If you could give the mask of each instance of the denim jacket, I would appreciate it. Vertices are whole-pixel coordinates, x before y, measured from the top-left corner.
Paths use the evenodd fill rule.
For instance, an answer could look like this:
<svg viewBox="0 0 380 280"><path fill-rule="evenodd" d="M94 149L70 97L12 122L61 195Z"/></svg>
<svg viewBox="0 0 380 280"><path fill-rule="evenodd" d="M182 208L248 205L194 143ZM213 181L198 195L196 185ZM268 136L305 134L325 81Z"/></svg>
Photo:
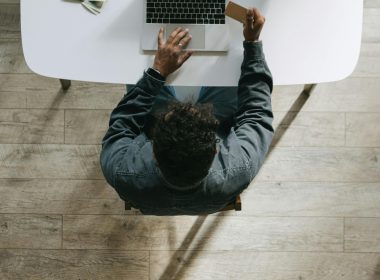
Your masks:
<svg viewBox="0 0 380 280"><path fill-rule="evenodd" d="M179 188L166 181L162 174L154 157L152 143L143 130L156 96L164 86L164 82L153 77L145 72L134 88L126 94L111 114L109 128L102 142L102 150L100 158L102 170L107 181L117 192L122 199L129 202L134 208L138 208L143 214L154 215L200 215L214 213L218 211L234 200L236 196L246 189L261 167L273 136L272 120L271 95L273 85L271 73L266 63L261 42L244 42L244 57L241 68L241 74L238 86L238 108L233 125L229 130L228 134L217 143L217 152L207 176L197 184L183 188Z"/></svg>

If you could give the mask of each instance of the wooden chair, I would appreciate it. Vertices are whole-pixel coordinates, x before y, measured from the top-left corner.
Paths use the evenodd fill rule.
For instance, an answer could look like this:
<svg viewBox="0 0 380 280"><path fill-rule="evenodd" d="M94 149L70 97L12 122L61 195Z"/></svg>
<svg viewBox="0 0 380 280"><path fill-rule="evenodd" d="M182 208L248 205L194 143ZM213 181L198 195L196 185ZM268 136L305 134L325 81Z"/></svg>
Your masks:
<svg viewBox="0 0 380 280"><path fill-rule="evenodd" d="M237 195L234 202L233 200L233 202L229 204L220 211L226 211L230 210L241 211L242 207L241 198L239 194L238 197Z"/></svg>
<svg viewBox="0 0 380 280"><path fill-rule="evenodd" d="M241 211L242 205L240 195L239 195L234 199L236 200L225 206L222 210L219 211L226 211L230 210ZM127 202L125 200L125 210L130 210L132 209L131 205Z"/></svg>

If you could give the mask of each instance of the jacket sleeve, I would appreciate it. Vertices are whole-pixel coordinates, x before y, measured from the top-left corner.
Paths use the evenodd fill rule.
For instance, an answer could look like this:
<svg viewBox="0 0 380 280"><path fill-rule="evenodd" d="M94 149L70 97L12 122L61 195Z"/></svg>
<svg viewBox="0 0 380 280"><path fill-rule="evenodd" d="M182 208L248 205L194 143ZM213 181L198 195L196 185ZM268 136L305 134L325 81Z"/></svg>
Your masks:
<svg viewBox="0 0 380 280"><path fill-rule="evenodd" d="M137 136L141 133L154 102L155 98L164 85L165 81L157 79L144 72L143 76L133 88L128 92L125 95L111 114L108 130L102 141L102 151L100 157L100 161L104 176L111 185L114 185L114 177L117 163L121 160L122 156Z"/></svg>
<svg viewBox="0 0 380 280"><path fill-rule="evenodd" d="M241 68L241 75L238 86L238 109L235 118L235 132L240 147L244 156L251 167L251 181L257 173L263 163L266 154L268 150L273 137L274 131L272 126L273 116L271 104L271 94L273 87L273 82L271 73L266 63L263 51L262 42L244 42L244 59Z"/></svg>

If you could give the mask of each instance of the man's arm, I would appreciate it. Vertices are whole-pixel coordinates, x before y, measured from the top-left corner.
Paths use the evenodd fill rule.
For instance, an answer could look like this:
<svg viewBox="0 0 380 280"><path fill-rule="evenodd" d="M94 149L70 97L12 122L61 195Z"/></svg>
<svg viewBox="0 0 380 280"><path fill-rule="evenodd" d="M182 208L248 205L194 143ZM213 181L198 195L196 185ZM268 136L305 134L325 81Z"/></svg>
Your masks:
<svg viewBox="0 0 380 280"><path fill-rule="evenodd" d="M248 10L246 23L244 27L244 35L246 40L244 43L244 59L241 68L241 75L238 87L238 110L236 114L236 119L235 132L242 150L247 160L251 165L251 180L255 176L262 164L272 139L274 131L272 125L273 115L271 105L271 95L273 84L271 73L265 61L262 46L262 42L258 41L265 20L256 9Z"/></svg>
<svg viewBox="0 0 380 280"><path fill-rule="evenodd" d="M126 94L111 114L108 130L102 141L101 166L104 174L108 182L113 186L114 167L122 156L120 151L127 149L130 144L142 131L157 95L162 88L168 75L175 71L191 56L192 52L188 51L184 52L182 47L186 47L191 39L186 29L178 28L171 33L167 41L164 40L163 33L163 29L160 29L158 40L158 50L155 57L152 75L147 70L132 90Z"/></svg>
<svg viewBox="0 0 380 280"><path fill-rule="evenodd" d="M105 177L110 184L114 186L114 175L115 167L122 157L123 153L137 136L141 133L154 102L156 96L166 81L157 79L145 72L142 77L138 82L135 87L127 93L112 112L110 117L109 128L102 141L102 151L100 157L101 166Z"/></svg>
<svg viewBox="0 0 380 280"><path fill-rule="evenodd" d="M155 97L162 88L168 75L175 71L192 55L191 51L182 52L182 48L188 44L191 38L186 29L178 28L173 31L167 41L164 40L163 31L161 27L158 37L158 50L155 57L153 68L157 73L150 74L146 72L133 89L127 93L112 113L109 125L109 129L104 138L102 143L103 147L109 143L121 138L126 138L133 139L140 134L146 120L146 118L152 107Z"/></svg>
<svg viewBox="0 0 380 280"><path fill-rule="evenodd" d="M112 112L110 117L109 128L102 142L103 148L107 145L112 143L121 138L128 138L132 140L141 133L143 127L144 127L146 119L153 105L154 99L165 83L165 80L157 79L145 72L143 76L132 90L127 93Z"/></svg>

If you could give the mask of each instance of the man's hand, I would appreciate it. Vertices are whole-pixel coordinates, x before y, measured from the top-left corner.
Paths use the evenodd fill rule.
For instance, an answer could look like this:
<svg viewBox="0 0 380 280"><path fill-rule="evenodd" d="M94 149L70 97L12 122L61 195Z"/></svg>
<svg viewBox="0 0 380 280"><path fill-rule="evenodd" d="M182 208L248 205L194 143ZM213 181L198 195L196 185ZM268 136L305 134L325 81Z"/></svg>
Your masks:
<svg viewBox="0 0 380 280"><path fill-rule="evenodd" d="M155 57L154 62L153 68L159 71L165 78L172 73L182 66L183 63L192 55L192 51L183 51L183 48L187 46L190 41L192 37L188 34L188 30L183 30L185 29L179 27L174 30L171 34L167 41L164 40L164 32L163 28L160 29L158 37L158 50Z"/></svg>
<svg viewBox="0 0 380 280"><path fill-rule="evenodd" d="M244 29L243 33L245 38L245 41L255 41L259 40L259 38L260 34L265 22L265 19L256 8L252 8L247 10L246 19L246 21L244 25Z"/></svg>

